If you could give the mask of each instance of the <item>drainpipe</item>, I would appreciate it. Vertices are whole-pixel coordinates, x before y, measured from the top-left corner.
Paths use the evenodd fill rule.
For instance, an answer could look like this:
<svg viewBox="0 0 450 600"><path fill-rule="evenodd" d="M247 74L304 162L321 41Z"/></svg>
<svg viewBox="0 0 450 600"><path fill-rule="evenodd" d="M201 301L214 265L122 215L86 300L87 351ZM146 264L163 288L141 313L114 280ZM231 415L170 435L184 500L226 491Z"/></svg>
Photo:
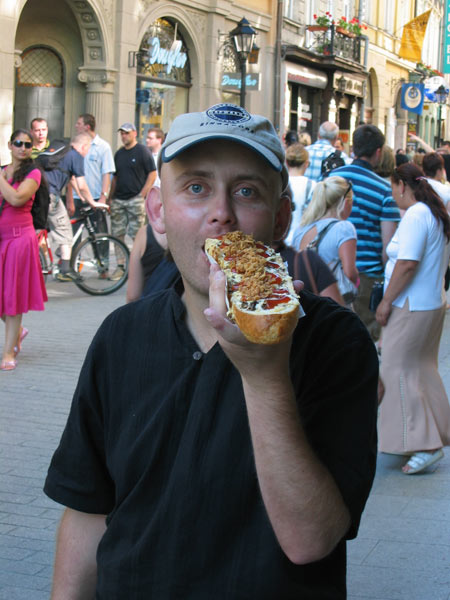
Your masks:
<svg viewBox="0 0 450 600"><path fill-rule="evenodd" d="M282 34L283 12L283 0L278 0L277 4L276 25L275 59L274 78L274 115L273 122L275 129L279 132L281 128L280 92L281 88L281 42Z"/></svg>
<svg viewBox="0 0 450 600"><path fill-rule="evenodd" d="M365 79L363 85L363 94L361 106L360 111L360 124L364 123L365 105L366 87L367 83L367 79ZM369 46L369 37L366 35L359 36L364 40L365 45L364 54L364 61L363 63L365 71L367 71L368 58Z"/></svg>

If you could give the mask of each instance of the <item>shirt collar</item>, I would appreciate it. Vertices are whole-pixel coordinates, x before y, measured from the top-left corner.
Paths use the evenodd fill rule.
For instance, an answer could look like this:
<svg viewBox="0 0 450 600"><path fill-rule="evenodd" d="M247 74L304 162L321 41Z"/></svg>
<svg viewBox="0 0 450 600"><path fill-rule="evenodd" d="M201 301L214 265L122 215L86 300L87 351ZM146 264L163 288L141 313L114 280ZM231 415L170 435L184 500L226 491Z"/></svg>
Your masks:
<svg viewBox="0 0 450 600"><path fill-rule="evenodd" d="M360 158L355 158L352 163L353 165L360 166L369 170L372 171L374 170L371 164L367 161Z"/></svg>

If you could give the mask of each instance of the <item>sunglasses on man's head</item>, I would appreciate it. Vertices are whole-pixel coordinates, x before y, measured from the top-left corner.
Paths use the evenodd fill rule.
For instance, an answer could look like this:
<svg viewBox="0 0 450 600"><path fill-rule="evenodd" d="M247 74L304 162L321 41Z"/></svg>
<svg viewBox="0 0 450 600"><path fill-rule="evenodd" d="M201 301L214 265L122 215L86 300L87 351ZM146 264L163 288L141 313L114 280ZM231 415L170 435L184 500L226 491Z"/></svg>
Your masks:
<svg viewBox="0 0 450 600"><path fill-rule="evenodd" d="M19 140L14 140L12 143L15 147L20 148L23 146L27 149L33 148L32 147L32 142L23 141Z"/></svg>

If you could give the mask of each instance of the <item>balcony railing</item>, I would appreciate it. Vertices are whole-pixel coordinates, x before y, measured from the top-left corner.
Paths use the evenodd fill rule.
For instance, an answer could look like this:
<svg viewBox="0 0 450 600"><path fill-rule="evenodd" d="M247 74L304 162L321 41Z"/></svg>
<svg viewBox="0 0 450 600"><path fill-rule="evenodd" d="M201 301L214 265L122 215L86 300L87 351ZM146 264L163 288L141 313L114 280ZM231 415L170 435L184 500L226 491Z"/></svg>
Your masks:
<svg viewBox="0 0 450 600"><path fill-rule="evenodd" d="M327 28L318 29L314 24L306 27L307 31L306 44L307 49L317 54L333 57L338 57L360 63L361 51L361 37L353 35L332 25Z"/></svg>

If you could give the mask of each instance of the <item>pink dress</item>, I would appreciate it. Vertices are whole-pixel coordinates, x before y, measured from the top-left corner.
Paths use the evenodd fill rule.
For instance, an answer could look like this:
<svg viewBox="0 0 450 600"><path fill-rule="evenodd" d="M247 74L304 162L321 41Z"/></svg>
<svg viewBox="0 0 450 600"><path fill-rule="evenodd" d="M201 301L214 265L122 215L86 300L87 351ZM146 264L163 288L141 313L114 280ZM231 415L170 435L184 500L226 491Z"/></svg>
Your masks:
<svg viewBox="0 0 450 600"><path fill-rule="evenodd" d="M47 295L40 265L38 244L35 230L32 223L31 209L34 199L34 194L25 204L19 207L14 207L5 201L0 218L0 315L12 316L25 313L31 310L43 310ZM24 179L31 178L40 183L41 175L39 169L33 169ZM13 187L17 189L21 183L14 183ZM0 203L3 198L0 194Z"/></svg>

